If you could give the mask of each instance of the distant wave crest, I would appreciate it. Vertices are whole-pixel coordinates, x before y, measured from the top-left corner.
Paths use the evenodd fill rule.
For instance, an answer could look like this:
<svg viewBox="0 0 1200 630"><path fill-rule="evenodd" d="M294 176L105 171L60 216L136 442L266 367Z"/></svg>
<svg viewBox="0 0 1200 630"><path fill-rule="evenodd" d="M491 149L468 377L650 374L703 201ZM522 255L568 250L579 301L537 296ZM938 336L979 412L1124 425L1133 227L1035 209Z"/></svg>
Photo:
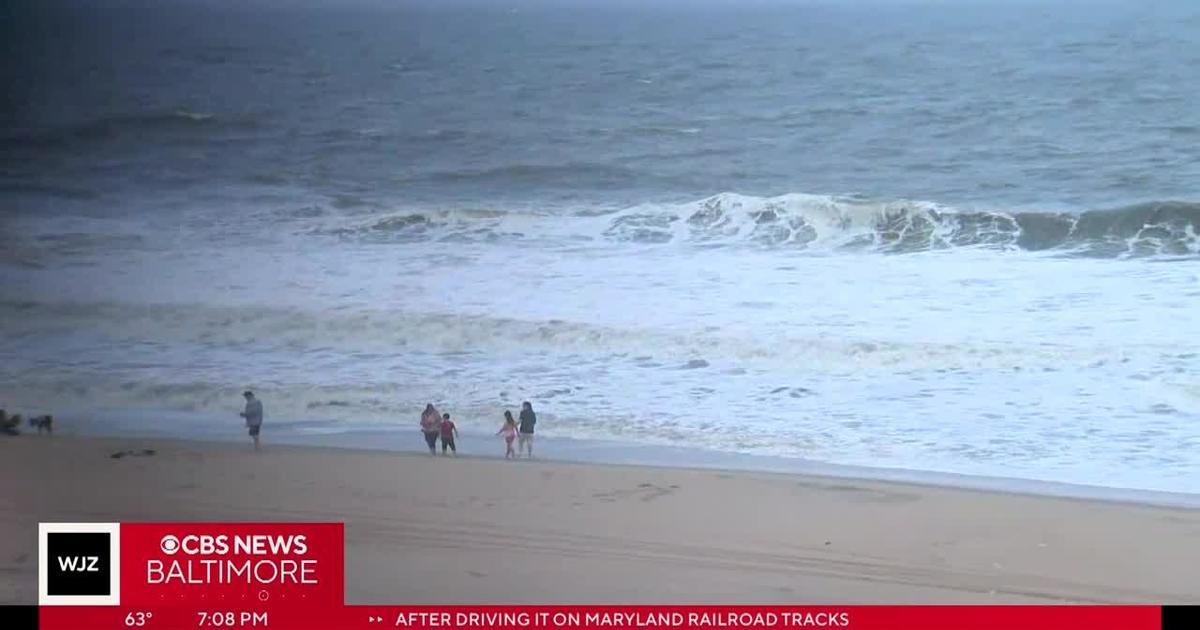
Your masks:
<svg viewBox="0 0 1200 630"><path fill-rule="evenodd" d="M601 213L581 211L574 215L517 213L494 210L402 212L385 216L357 217L354 223L327 227L322 230L344 236L364 236L386 240L490 240L513 236L545 236L556 234L573 239L653 244L682 243L716 246L748 246L833 251L869 251L897 254L966 247L1022 251L1052 251L1073 256L1112 258L1159 256L1192 258L1200 254L1200 203L1175 201L1151 202L1111 209L1049 212L957 209L932 202L798 194L762 197L725 193L683 204L647 204Z"/></svg>
<svg viewBox="0 0 1200 630"><path fill-rule="evenodd" d="M1107 210L1059 212L960 210L928 202L899 200L885 201L796 194L767 198L725 194L671 208L630 209L616 215L604 234L618 240L661 242L684 240L703 242L748 242L771 246L874 250L889 253L907 253L959 247L979 247L1033 251L1058 250L1071 254L1100 257L1145 256L1149 255L1188 256L1200 255L1200 204L1184 202L1154 202Z"/></svg>

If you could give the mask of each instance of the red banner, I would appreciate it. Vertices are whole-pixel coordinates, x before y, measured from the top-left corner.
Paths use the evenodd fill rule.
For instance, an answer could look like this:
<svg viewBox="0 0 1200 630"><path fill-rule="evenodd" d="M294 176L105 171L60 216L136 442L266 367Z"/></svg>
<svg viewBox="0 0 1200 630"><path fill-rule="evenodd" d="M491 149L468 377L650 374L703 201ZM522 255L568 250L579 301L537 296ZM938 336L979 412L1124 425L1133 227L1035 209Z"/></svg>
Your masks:
<svg viewBox="0 0 1200 630"><path fill-rule="evenodd" d="M1161 627L1160 606L705 606L515 606L493 607L467 606L310 606L222 604L214 602L210 605L120 607L42 607L40 627L44 630L116 630L127 629L238 628L379 630L385 628L462 630L488 628L534 629L667 629L690 630L717 629L788 629L841 628L865 630L1157 630Z"/></svg>
<svg viewBox="0 0 1200 630"><path fill-rule="evenodd" d="M344 543L342 524L278 523L256 524L148 524L121 524L121 605L126 606L225 602L244 605L279 604L309 608L340 606L343 602L344 579L343 570Z"/></svg>

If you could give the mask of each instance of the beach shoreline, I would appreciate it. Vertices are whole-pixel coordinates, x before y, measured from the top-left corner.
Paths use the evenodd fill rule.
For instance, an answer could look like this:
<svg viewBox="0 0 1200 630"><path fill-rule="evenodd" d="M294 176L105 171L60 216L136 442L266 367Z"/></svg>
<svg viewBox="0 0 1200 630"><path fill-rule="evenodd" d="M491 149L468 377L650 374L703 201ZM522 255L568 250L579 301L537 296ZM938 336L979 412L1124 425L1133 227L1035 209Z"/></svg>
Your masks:
<svg viewBox="0 0 1200 630"><path fill-rule="evenodd" d="M538 432L536 447L539 458L558 462L603 465L641 466L826 477L860 481L892 483L1167 507L1200 508L1200 493L1185 493L1134 487L1117 487L1085 482L1061 481L1015 476L995 476L938 470L845 464L775 455L716 450L695 447L561 436L551 431ZM223 422L209 414L138 410L91 411L86 417L73 412L61 416L60 433L81 437L165 439L221 443L249 443L237 417ZM410 431L395 426L367 430L335 428L335 423L284 422L273 420L264 427L265 444L416 454L427 452L415 421ZM503 442L492 434L460 426L461 436L456 445L462 455L503 459Z"/></svg>
<svg viewBox="0 0 1200 630"><path fill-rule="evenodd" d="M30 603L35 600L37 521L345 521L347 603L698 603L702 602L945 603L1162 603L1195 600L1200 568L1177 551L1194 545L1200 523L1197 510L796 474L536 460L515 462L491 457L444 458L410 453L269 444L258 455L246 444L178 440L27 435L0 441L3 496L14 498L3 510L0 603Z"/></svg>

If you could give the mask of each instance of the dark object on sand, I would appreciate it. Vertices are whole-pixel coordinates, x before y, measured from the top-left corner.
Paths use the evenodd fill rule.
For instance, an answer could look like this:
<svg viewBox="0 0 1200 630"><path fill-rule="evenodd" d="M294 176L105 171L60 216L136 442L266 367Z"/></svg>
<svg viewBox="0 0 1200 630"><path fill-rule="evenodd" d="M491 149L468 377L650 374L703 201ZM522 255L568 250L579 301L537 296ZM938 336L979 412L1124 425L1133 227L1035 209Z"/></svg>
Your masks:
<svg viewBox="0 0 1200 630"><path fill-rule="evenodd" d="M14 436L19 435L19 428L21 421L21 417L18 413L12 416L8 416L4 410L0 409L0 433Z"/></svg>
<svg viewBox="0 0 1200 630"><path fill-rule="evenodd" d="M116 459L120 459L127 456L152 456L156 454L155 449L143 449L139 451L129 450L119 451L111 454L109 458Z"/></svg>
<svg viewBox="0 0 1200 630"><path fill-rule="evenodd" d="M42 415L44 416L31 417L29 420L29 425L36 428L39 435L43 433L53 433L53 416L49 415Z"/></svg>

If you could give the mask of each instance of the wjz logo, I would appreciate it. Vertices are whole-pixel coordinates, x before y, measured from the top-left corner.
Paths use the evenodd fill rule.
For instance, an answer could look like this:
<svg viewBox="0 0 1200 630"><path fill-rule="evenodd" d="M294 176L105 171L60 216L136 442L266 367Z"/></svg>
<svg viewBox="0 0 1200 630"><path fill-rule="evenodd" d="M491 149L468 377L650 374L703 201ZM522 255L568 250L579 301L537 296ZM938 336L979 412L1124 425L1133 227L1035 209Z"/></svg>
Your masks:
<svg viewBox="0 0 1200 630"><path fill-rule="evenodd" d="M84 572L97 573L103 571L100 564L101 556L57 556L60 572ZM107 544L107 536L103 536L103 544Z"/></svg>
<svg viewBox="0 0 1200 630"><path fill-rule="evenodd" d="M118 603L119 524L60 523L44 523L39 526L39 602L43 604L64 605L102 605Z"/></svg>
<svg viewBox="0 0 1200 630"><path fill-rule="evenodd" d="M48 595L92 595L105 596L110 594L109 576L110 562L110 534L106 533L48 533L47 548L51 563L48 578Z"/></svg>

